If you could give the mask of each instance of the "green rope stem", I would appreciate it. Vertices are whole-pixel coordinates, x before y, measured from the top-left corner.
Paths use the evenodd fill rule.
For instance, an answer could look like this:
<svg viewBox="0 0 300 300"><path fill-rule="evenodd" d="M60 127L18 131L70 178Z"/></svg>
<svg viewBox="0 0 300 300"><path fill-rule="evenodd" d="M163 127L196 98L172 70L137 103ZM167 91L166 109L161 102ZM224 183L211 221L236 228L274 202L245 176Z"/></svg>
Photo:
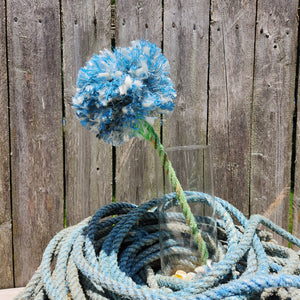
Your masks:
<svg viewBox="0 0 300 300"><path fill-rule="evenodd" d="M198 247L201 257L201 262L205 265L208 257L208 251L205 243L198 229L197 224L184 194L184 192L174 170L166 152L165 151L163 145L162 145L158 136L152 126L146 121L140 120L138 132L141 136L150 142L156 151L162 163L165 172L168 176L171 183L173 189L176 193L177 200L178 200L184 216L189 227L192 235Z"/></svg>

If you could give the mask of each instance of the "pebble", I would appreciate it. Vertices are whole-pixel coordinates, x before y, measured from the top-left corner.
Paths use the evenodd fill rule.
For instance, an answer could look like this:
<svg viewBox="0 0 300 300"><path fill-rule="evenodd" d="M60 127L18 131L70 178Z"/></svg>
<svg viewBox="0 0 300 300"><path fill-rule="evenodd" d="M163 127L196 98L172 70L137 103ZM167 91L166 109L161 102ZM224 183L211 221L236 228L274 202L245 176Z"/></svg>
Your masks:
<svg viewBox="0 0 300 300"><path fill-rule="evenodd" d="M174 273L173 277L182 279L183 280L188 281L194 278L196 274L197 273L192 272L186 273L185 271L181 270L177 270L175 274Z"/></svg>
<svg viewBox="0 0 300 300"><path fill-rule="evenodd" d="M195 268L194 272L192 272L186 273L185 271L181 270L177 270L173 277L178 278L183 280L188 281L192 279L197 275L206 273L208 270L212 268L212 260L207 260L207 264L202 266L199 266Z"/></svg>
<svg viewBox="0 0 300 300"><path fill-rule="evenodd" d="M172 276L176 278L184 279L184 278L187 274L185 271L181 270L177 270L175 274Z"/></svg>
<svg viewBox="0 0 300 300"><path fill-rule="evenodd" d="M187 274L183 279L183 280L188 281L194 278L196 274L197 273L191 272L187 273Z"/></svg>
<svg viewBox="0 0 300 300"><path fill-rule="evenodd" d="M207 259L207 264L206 264L210 270L212 267L212 260L211 259Z"/></svg>
<svg viewBox="0 0 300 300"><path fill-rule="evenodd" d="M195 272L198 273L202 273L207 269L203 266L199 266L195 268Z"/></svg>

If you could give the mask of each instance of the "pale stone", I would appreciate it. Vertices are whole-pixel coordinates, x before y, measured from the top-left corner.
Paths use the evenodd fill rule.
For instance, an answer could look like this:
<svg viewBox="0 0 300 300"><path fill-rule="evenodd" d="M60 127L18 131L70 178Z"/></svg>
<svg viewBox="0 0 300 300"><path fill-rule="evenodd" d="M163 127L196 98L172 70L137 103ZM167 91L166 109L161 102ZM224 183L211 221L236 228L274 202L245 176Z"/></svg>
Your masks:
<svg viewBox="0 0 300 300"><path fill-rule="evenodd" d="M207 263L206 264L210 270L212 267L212 260L211 259L207 259Z"/></svg>
<svg viewBox="0 0 300 300"><path fill-rule="evenodd" d="M172 276L176 278L184 279L187 274L185 271L181 270L177 270L175 274Z"/></svg>
<svg viewBox="0 0 300 300"><path fill-rule="evenodd" d="M188 281L194 278L196 274L197 273L191 272L187 273L186 275L183 279L183 280Z"/></svg>
<svg viewBox="0 0 300 300"><path fill-rule="evenodd" d="M194 271L197 273L203 273L205 271L205 267L203 266L200 266L196 267Z"/></svg>

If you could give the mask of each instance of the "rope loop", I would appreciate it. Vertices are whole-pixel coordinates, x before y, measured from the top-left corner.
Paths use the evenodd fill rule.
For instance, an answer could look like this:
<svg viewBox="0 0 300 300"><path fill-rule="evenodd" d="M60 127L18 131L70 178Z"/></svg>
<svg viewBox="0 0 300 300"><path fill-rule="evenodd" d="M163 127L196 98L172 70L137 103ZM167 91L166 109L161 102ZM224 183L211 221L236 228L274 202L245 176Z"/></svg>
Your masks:
<svg viewBox="0 0 300 300"><path fill-rule="evenodd" d="M51 240L44 253L41 264L24 290L16 299L51 299L55 300L80 299L184 299L188 300L217 299L267 299L275 295L281 299L298 299L300 295L300 265L299 252L276 244L269 232L257 228L261 224L296 246L300 247L300 240L261 215L252 215L249 220L239 211L225 200L215 197L216 212L218 216L218 242L220 246L221 259L207 272L196 276L189 281L162 275L160 269L159 230L157 204L161 201L176 201L176 193L171 193L159 199L154 199L139 206L127 203L113 203L100 208L94 216L86 219L74 226L61 231ZM203 193L184 191L187 202L200 202L209 206L213 205L210 196ZM233 217L241 224L234 225ZM176 251L188 251L177 247Z"/></svg>

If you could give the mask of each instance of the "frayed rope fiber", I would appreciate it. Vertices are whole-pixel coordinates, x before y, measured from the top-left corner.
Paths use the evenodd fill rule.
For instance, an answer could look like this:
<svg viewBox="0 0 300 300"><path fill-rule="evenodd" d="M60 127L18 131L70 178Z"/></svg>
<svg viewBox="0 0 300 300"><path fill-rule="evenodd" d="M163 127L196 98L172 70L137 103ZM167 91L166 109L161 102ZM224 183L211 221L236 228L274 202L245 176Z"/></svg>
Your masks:
<svg viewBox="0 0 300 300"><path fill-rule="evenodd" d="M41 264L24 290L17 299L123 299L266 299L300 299L300 275L299 253L275 243L270 232L258 230L258 226L262 224L291 243L300 247L300 240L260 215L252 215L248 221L234 206L219 198L215 198L216 211L219 216L218 223L218 241L223 254L219 262L214 264L208 271L188 281L160 274L159 230L157 205L159 201L173 201L177 196L173 192L160 199L154 199L139 206L127 203L113 203L105 206L98 210L95 215L84 220L75 226L64 229L51 240L44 253ZM188 202L200 202L210 206L212 202L210 196L196 192L184 192ZM240 226L233 225L232 215L239 222Z"/></svg>

